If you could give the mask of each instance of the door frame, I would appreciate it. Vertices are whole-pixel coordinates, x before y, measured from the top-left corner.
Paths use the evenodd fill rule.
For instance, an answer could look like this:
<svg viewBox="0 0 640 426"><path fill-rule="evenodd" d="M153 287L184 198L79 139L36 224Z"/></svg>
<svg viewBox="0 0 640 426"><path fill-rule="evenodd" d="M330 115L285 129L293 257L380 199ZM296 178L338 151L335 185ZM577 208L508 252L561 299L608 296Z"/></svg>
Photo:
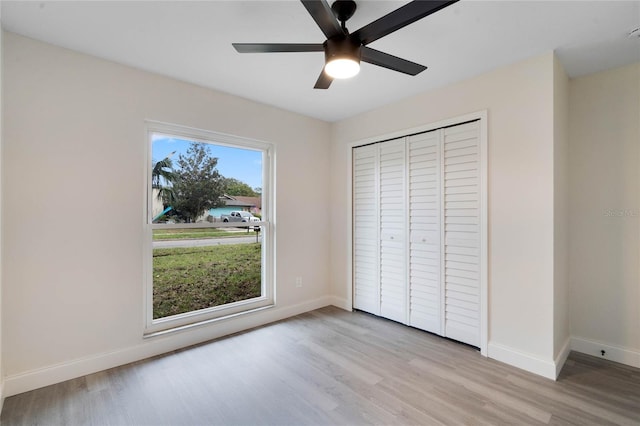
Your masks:
<svg viewBox="0 0 640 426"><path fill-rule="evenodd" d="M489 316L488 283L489 272L488 261L488 193L489 189L488 180L488 110L483 110L410 128L400 130L355 141L347 144L348 149L347 168L348 185L347 192L348 213L347 234L347 281L349 289L347 293L347 304L352 310L354 297L353 254L353 148L360 146L408 136L413 134L422 133L471 121L479 120L480 126L479 142L480 146L480 238L483 243L480 247L480 343L480 353L486 357L488 344L488 320Z"/></svg>

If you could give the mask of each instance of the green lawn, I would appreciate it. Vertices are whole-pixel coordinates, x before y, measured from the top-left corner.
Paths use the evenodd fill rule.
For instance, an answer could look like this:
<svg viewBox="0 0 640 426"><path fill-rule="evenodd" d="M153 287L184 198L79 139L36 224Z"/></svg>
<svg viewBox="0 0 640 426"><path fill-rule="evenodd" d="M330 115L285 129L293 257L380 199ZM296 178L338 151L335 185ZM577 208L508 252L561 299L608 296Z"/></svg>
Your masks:
<svg viewBox="0 0 640 426"><path fill-rule="evenodd" d="M153 249L153 315L154 319L253 298L261 295L261 245L257 243L185 248Z"/></svg>
<svg viewBox="0 0 640 426"><path fill-rule="evenodd" d="M196 229L190 228L192 229L157 229L153 230L153 240L165 240L188 239L222 238L233 237L243 237L249 234L253 236L254 232L251 228L248 233L247 230L229 229L230 230L224 229L204 228Z"/></svg>

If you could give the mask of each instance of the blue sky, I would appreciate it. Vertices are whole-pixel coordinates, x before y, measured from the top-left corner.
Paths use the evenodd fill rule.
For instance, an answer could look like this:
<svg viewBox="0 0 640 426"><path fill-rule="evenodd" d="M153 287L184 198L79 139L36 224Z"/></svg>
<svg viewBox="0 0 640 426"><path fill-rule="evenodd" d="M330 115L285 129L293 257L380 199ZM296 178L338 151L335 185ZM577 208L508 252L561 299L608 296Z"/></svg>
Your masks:
<svg viewBox="0 0 640 426"><path fill-rule="evenodd" d="M251 188L262 187L262 152L246 149L236 148L218 145L208 144L211 155L218 158L217 169L224 177L231 177L242 181L248 184ZM185 154L190 144L189 140L174 138L158 134L152 135L152 159L154 163L167 157L171 152L176 151L172 158L175 167L179 154Z"/></svg>

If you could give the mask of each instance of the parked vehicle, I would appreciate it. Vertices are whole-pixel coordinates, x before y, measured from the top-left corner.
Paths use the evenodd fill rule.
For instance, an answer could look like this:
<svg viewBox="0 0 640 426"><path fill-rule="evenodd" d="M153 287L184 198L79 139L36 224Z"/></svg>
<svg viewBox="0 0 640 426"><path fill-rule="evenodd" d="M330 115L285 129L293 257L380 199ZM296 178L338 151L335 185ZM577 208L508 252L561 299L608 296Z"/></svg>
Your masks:
<svg viewBox="0 0 640 426"><path fill-rule="evenodd" d="M242 211L233 211L228 215L221 215L222 222L257 222L261 220L250 213L251 212Z"/></svg>

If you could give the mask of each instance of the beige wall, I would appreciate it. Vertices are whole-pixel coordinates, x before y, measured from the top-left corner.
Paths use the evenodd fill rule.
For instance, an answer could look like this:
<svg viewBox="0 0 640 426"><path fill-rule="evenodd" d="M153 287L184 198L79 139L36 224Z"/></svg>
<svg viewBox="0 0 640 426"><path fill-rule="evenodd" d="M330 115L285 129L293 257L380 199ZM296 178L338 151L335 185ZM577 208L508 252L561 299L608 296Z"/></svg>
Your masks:
<svg viewBox="0 0 640 426"><path fill-rule="evenodd" d="M3 337L2 331L3 327L2 296L3 291L2 286L3 269L2 266L2 250L4 243L2 232L2 191L4 179L2 179L3 173L2 163L3 161L3 148L2 109L3 100L2 91L2 83L3 79L2 74L2 65L3 49L2 45L3 31L1 28L1 16L0 18L0 412L1 412L4 400L4 375L3 360L4 346L2 345Z"/></svg>
<svg viewBox="0 0 640 426"><path fill-rule="evenodd" d="M481 110L488 109L489 218L489 354L533 370L549 372L553 365L554 224L554 143L553 107L554 57L549 53L451 86L425 93L335 124L331 155L331 214L331 277L333 293L343 301L349 298L348 255L349 249L347 237L349 219L348 202L348 152L350 143L366 138L402 130Z"/></svg>
<svg viewBox="0 0 640 426"><path fill-rule="evenodd" d="M569 232L569 80L563 67L558 59L554 57L554 359L568 355L570 344L569 309L569 272L568 268ZM557 364L562 365L563 361Z"/></svg>
<svg viewBox="0 0 640 426"><path fill-rule="evenodd" d="M4 141L3 170L6 175L3 198L4 222L4 272L4 360L7 394L13 393L186 345L328 304L328 246L329 220L325 212L329 203L328 171L330 127L328 123L27 39L11 33L4 33ZM145 118L271 142L276 146L276 308L252 315L233 323L223 322L164 337L143 340L143 234ZM295 288L295 276L303 276L304 287Z"/></svg>
<svg viewBox="0 0 640 426"><path fill-rule="evenodd" d="M550 377L569 335L640 352L639 179L640 64L570 81L551 52L442 89L434 90L332 125L267 106L5 33L3 37L3 133L0 174L11 178L2 180L2 248L0 268L2 303L0 379L6 376L7 395L195 343L333 302L344 307L349 298L348 267L348 149L353 142L484 110L488 110L489 222L489 355ZM142 340L142 280L145 118L269 141L276 145L276 284L277 308L233 323L223 322L166 337ZM295 276L303 276L305 287L295 288ZM298 214L300 205L308 206L303 216Z"/></svg>
<svg viewBox="0 0 640 426"><path fill-rule="evenodd" d="M570 236L571 333L583 350L599 355L600 348L609 349L615 360L640 365L640 225L640 63L572 80L570 84Z"/></svg>

